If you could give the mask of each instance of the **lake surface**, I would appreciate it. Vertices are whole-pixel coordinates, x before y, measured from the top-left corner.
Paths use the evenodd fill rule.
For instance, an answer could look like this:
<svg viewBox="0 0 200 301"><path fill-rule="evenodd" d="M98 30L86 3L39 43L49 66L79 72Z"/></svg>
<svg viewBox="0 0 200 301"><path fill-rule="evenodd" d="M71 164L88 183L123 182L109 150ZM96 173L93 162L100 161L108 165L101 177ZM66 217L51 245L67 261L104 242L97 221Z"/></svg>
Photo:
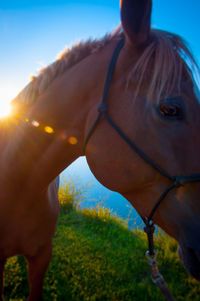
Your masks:
<svg viewBox="0 0 200 301"><path fill-rule="evenodd" d="M135 210L128 201L119 194L115 192L109 190L99 183L93 175L89 168L85 157L80 157L67 168L61 175L61 183L65 181L71 181L75 187L82 190L83 198L80 203L81 208L87 207L88 208L95 207L99 204L103 207L110 209L113 213L127 221L129 228L139 227L143 227L143 223L140 217Z"/></svg>

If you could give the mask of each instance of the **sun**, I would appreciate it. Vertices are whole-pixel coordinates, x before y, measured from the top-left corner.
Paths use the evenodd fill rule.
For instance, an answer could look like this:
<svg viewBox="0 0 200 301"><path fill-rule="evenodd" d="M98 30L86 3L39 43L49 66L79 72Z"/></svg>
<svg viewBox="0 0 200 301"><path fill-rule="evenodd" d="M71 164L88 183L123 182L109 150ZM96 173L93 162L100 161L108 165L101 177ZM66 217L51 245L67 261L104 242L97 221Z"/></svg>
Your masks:
<svg viewBox="0 0 200 301"><path fill-rule="evenodd" d="M11 111L11 105L10 103L12 99L13 99L16 94L16 89L13 89L10 87L11 88L0 86L0 118L4 118L10 115Z"/></svg>
<svg viewBox="0 0 200 301"><path fill-rule="evenodd" d="M11 107L10 103L6 102L0 101L0 118L3 118L9 116L11 112Z"/></svg>

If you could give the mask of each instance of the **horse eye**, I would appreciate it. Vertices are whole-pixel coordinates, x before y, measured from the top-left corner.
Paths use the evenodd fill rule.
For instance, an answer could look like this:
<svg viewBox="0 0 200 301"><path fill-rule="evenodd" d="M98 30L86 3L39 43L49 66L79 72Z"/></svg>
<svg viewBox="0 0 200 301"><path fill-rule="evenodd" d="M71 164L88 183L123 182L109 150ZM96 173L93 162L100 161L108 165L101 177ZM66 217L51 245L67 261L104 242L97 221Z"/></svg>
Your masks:
<svg viewBox="0 0 200 301"><path fill-rule="evenodd" d="M183 113L180 105L178 104L171 104L165 103L167 104L161 104L159 108L159 111L162 116L162 117L174 119L182 119L183 117Z"/></svg>

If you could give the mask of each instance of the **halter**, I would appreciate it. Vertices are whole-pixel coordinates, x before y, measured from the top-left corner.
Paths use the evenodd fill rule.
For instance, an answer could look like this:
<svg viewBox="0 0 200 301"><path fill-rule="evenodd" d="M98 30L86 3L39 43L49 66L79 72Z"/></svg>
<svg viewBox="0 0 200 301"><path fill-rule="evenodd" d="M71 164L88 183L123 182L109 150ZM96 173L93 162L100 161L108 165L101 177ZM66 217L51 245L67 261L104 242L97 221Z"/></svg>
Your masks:
<svg viewBox="0 0 200 301"><path fill-rule="evenodd" d="M96 120L91 128L88 133L83 146L84 154L88 142L95 130L99 122L103 119L107 121L108 123L118 134L130 147L133 151L137 153L145 162L153 168L157 170L159 173L172 182L164 191L156 202L148 217L141 217L145 224L144 231L147 233L149 249L147 255L152 265L154 264L151 262L156 260L150 258L156 254L154 249L153 234L155 230L155 227L152 219L156 211L162 202L166 197L170 191L181 186L183 186L188 183L199 182L200 180L200 174L194 174L187 176L172 176L170 175L156 163L143 152L138 146L127 137L124 133L115 123L110 117L108 113L107 103L107 99L109 88L112 78L113 73L115 69L116 63L121 50L125 43L125 38L122 38L118 43L115 49L110 62L105 83L102 99L101 103L98 106L98 115ZM160 276L159 272L154 276L156 277ZM155 283L157 279L153 279ZM174 300L172 298L168 300Z"/></svg>

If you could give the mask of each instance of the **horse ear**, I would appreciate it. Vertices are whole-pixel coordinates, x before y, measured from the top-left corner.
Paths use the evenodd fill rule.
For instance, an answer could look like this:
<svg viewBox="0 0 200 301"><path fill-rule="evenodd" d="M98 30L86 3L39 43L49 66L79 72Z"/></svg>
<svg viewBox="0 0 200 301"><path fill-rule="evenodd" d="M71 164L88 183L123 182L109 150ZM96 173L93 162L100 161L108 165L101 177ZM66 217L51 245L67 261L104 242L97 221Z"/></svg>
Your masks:
<svg viewBox="0 0 200 301"><path fill-rule="evenodd" d="M125 35L132 44L138 46L144 44L148 41L150 34L151 22L152 0L120 0L121 14L121 20Z"/></svg>

